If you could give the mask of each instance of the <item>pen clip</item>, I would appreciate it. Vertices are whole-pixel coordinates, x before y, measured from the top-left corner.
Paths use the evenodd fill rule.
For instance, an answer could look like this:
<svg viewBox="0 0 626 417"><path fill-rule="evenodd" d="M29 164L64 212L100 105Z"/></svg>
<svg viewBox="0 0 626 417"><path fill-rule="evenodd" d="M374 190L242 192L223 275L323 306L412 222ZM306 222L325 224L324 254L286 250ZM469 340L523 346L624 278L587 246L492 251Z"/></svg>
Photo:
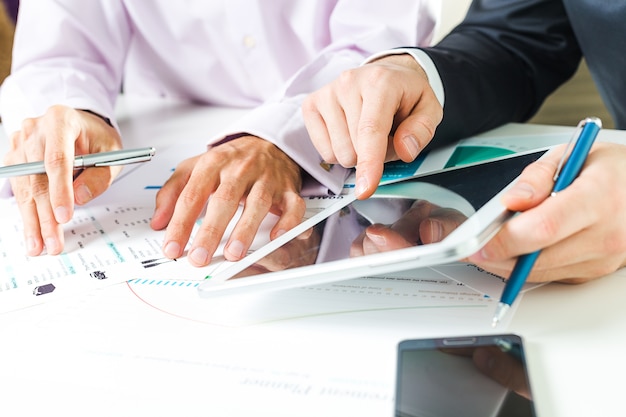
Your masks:
<svg viewBox="0 0 626 417"><path fill-rule="evenodd" d="M568 142L567 146L557 166L557 168L553 177L553 181L556 182L562 170L566 160L569 154L577 142L580 138L584 127L587 123L593 123L598 124L601 128L601 124L600 120L594 117L587 117L579 122L573 134Z"/></svg>
<svg viewBox="0 0 626 417"><path fill-rule="evenodd" d="M578 139L579 139L584 125L587 121L587 118L579 122L566 147L557 166L557 168L553 177L553 180L555 183L559 176L568 155Z"/></svg>
<svg viewBox="0 0 626 417"><path fill-rule="evenodd" d="M148 161L152 159L152 155L143 155L134 157L126 158L121 158L118 160L111 161L101 162L94 164L95 167L114 166L119 165L125 165Z"/></svg>

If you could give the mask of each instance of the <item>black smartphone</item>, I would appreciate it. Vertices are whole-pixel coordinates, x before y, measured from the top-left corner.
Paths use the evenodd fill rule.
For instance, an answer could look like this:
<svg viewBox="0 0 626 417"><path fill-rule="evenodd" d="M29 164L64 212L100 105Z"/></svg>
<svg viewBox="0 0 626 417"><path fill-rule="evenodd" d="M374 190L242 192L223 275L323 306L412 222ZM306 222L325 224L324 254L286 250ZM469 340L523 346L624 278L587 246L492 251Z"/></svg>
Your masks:
<svg viewBox="0 0 626 417"><path fill-rule="evenodd" d="M528 417L536 415L527 370L523 340L519 335L511 334L490 335L407 340L398 343L398 353L395 396L395 417L448 417L452 416L475 417Z"/></svg>

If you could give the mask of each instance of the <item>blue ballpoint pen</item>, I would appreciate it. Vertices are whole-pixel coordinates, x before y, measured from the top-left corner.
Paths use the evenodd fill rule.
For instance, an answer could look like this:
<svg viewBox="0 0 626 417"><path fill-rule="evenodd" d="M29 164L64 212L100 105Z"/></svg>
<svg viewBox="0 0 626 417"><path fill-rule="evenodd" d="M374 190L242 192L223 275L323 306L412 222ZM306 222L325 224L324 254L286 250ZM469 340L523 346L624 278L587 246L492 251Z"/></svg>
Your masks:
<svg viewBox="0 0 626 417"><path fill-rule="evenodd" d="M570 185L579 174L589 153L590 149L596 138L602 126L600 119L593 117L584 119L580 122L576 131L579 135L574 135L559 164L553 179L555 182L551 193L551 197L555 196L557 192L561 191ZM536 251L519 257L509 278L507 281L504 289L492 320L492 327L495 327L502 319L518 295L533 267L540 253L540 249ZM575 140L570 156L565 160L569 149Z"/></svg>

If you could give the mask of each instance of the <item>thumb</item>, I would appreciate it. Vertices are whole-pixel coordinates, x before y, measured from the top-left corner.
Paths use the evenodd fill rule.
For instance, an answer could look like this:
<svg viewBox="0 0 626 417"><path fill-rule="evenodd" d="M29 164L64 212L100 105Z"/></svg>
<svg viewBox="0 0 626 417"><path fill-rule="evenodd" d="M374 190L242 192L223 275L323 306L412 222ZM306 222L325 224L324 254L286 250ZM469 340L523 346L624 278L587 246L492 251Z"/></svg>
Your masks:
<svg viewBox="0 0 626 417"><path fill-rule="evenodd" d="M416 103L415 107L408 114L397 126L393 139L393 143L395 151L399 158L406 162L410 162L414 160L422 149L431 141L434 136L437 127L442 120L443 116L443 111L442 107L431 88L427 87L420 93L418 97L407 101Z"/></svg>
<svg viewBox="0 0 626 417"><path fill-rule="evenodd" d="M122 171L122 166L103 166L84 169L76 178L73 185L74 191L74 195L76 204L83 205L87 203L105 192L112 183L114 179Z"/></svg>
<svg viewBox="0 0 626 417"><path fill-rule="evenodd" d="M513 211L525 211L538 205L549 196L553 185L553 179L560 156L559 152L551 151L536 161L527 166L522 172L515 184L504 194L502 201L506 208Z"/></svg>

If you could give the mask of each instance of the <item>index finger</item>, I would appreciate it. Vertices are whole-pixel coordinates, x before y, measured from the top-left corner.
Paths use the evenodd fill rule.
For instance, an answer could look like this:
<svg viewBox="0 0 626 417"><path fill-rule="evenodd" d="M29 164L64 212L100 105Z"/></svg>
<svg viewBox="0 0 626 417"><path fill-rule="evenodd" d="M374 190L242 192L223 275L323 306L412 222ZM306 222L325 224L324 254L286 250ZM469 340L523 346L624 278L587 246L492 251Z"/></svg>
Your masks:
<svg viewBox="0 0 626 417"><path fill-rule="evenodd" d="M200 200L208 198L208 202L206 208L206 213L193 240L188 256L191 263L196 266L206 266L211 260L220 243L229 224L236 214L240 206L240 202L245 193L245 186L234 181L225 181L220 183L210 197L205 196ZM191 210L187 209L180 215L185 216L187 223L198 216Z"/></svg>
<svg viewBox="0 0 626 417"><path fill-rule="evenodd" d="M361 115L358 122L356 144L357 153L356 176L356 184L355 193L360 200L370 197L376 189L382 176L389 141L389 137L393 124L395 112L398 107L398 103L393 104L395 99L386 94L382 94L375 90L370 94L364 94Z"/></svg>
<svg viewBox="0 0 626 417"><path fill-rule="evenodd" d="M49 197L54 216L58 223L65 223L72 218L74 196L73 187L74 143L78 135L77 126L67 120L65 112L53 108L49 110L52 117L43 119L45 124L43 131L46 136L45 139L44 162L49 184Z"/></svg>

